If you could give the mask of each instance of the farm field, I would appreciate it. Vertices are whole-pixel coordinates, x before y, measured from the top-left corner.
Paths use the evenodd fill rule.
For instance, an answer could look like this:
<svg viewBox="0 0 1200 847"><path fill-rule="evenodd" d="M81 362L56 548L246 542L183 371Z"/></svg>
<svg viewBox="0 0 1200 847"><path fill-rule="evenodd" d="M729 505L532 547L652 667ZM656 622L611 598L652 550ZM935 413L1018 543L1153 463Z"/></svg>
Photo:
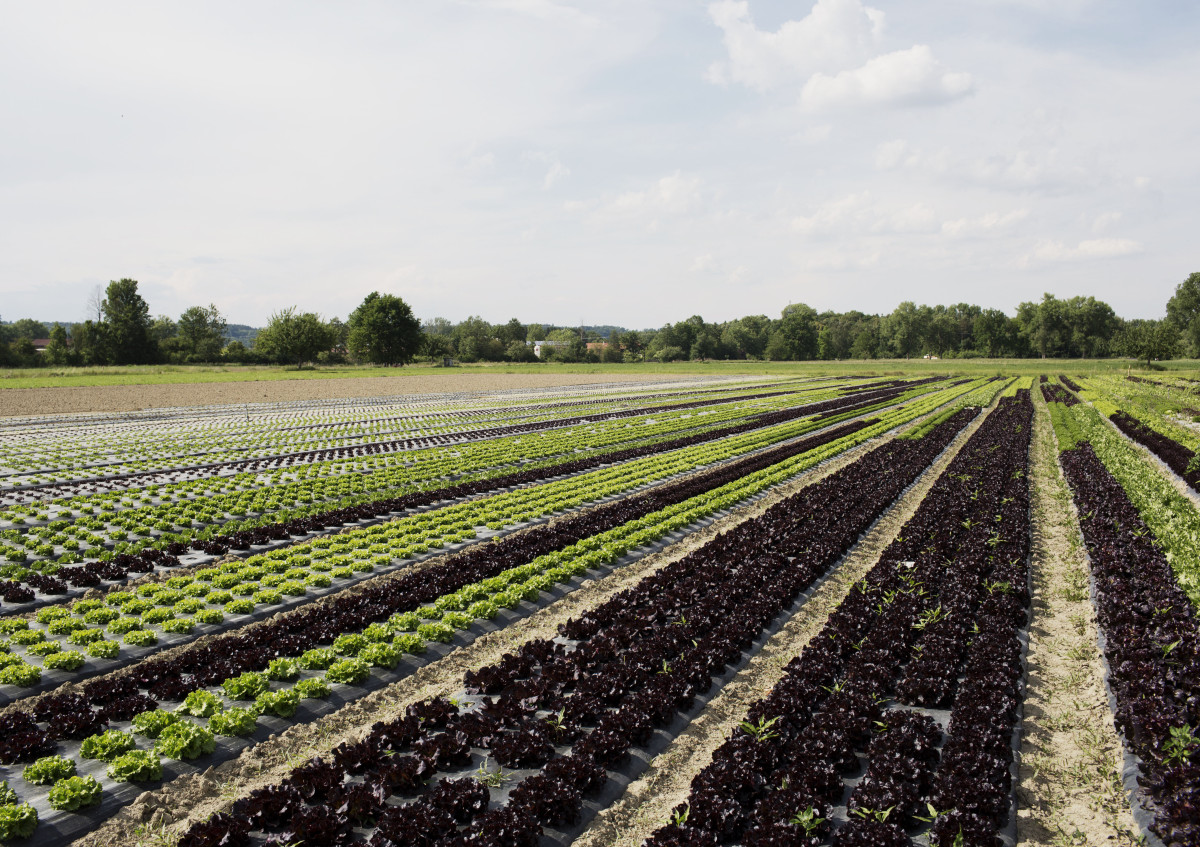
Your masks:
<svg viewBox="0 0 1200 847"><path fill-rule="evenodd" d="M62 399L0 420L0 842L25 844L332 845L827 845L1200 844L1200 390L1187 370L1140 375L1061 362L1050 367L898 368L647 369L638 373L470 374L227 383L8 388ZM168 398L134 407L138 391Z"/></svg>

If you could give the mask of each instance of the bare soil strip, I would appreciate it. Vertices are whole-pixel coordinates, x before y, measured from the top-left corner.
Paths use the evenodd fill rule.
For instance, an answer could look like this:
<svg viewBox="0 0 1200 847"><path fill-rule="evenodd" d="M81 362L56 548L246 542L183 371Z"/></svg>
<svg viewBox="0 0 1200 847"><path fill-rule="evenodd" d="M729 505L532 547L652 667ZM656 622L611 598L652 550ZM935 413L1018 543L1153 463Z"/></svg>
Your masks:
<svg viewBox="0 0 1200 847"><path fill-rule="evenodd" d="M311 757L324 754L344 741L360 739L374 722L399 716L411 702L439 696L452 696L461 691L463 673L494 662L532 638L554 638L560 624L633 585L643 577L703 545L715 535L767 510L770 506L837 471L895 435L874 438L831 459L663 551L648 556L580 588L521 621L484 636L394 684L366 696L313 723L297 725L249 749L239 757L198 774L186 775L145 794L76 844L88 847L108 847L112 844L169 843L194 823L228 807L234 800L259 787L279 782L297 765ZM945 463L979 424L977 418L948 449ZM927 480L923 476L912 491L922 491L911 509L923 498ZM776 679L787 659L773 666ZM919 424L924 418L900 428L897 432ZM890 520L890 511L878 525ZM876 557L886 541L872 555Z"/></svg>
<svg viewBox="0 0 1200 847"><path fill-rule="evenodd" d="M1087 571L1079 525L1057 459L1058 449L1045 403L1035 397L1032 494L1033 558L1031 572L1033 595L1026 695L1018 789L1018 840L1024 845L1134 845L1140 843L1121 779L1121 751L1104 687L1094 610L1089 598Z"/></svg>
<svg viewBox="0 0 1200 847"><path fill-rule="evenodd" d="M89 412L117 412L212 405L302 401L358 397L428 394L446 392L482 392L606 383L663 382L664 374L640 373L618 374L504 374L481 369L446 375L408 375L403 373L376 377L362 377L172 384L0 389L0 416L50 415ZM668 375L668 379L707 381L704 376Z"/></svg>
<svg viewBox="0 0 1200 847"><path fill-rule="evenodd" d="M752 657L746 667L711 700L704 711L650 765L646 772L629 786L618 801L598 815L588 829L573 843L582 847L638 846L656 829L669 821L672 809L686 800L693 777L711 762L712 752L730 736L754 702L766 696L782 676L784 666L795 657L820 629L857 580L864 576L914 513L934 483L986 417L983 413L967 426L899 501L893 504L794 617Z"/></svg>

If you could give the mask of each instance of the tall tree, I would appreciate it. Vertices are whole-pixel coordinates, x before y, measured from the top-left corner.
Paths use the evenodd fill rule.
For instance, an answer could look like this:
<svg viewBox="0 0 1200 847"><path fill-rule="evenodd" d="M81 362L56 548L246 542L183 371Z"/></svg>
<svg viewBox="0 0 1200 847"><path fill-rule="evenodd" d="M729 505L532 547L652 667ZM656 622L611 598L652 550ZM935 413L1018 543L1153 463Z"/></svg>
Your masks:
<svg viewBox="0 0 1200 847"><path fill-rule="evenodd" d="M883 319L881 330L882 334L890 348L890 353L896 357L905 358L922 352L927 325L930 317L928 307L919 308L911 301L904 301L889 315Z"/></svg>
<svg viewBox="0 0 1200 847"><path fill-rule="evenodd" d="M150 333L149 306L137 291L138 283L134 279L125 278L109 283L101 306L107 331L107 357L113 364L143 364L153 362L157 356L158 348Z"/></svg>
<svg viewBox="0 0 1200 847"><path fill-rule="evenodd" d="M996 309L987 309L975 316L973 323L973 333L975 346L988 357L995 358L1011 351L1013 331L1011 319L1001 311Z"/></svg>
<svg viewBox="0 0 1200 847"><path fill-rule="evenodd" d="M816 311L807 304L789 304L783 311L777 334L783 341L787 360L808 360L815 359L819 351L819 331ZM773 353L772 358L777 358Z"/></svg>
<svg viewBox="0 0 1200 847"><path fill-rule="evenodd" d="M49 330L44 322L26 318L22 318L13 323L8 329L10 339L26 338L31 340L49 338Z"/></svg>
<svg viewBox="0 0 1200 847"><path fill-rule="evenodd" d="M65 327L61 324L56 324L50 329L49 342L44 353L47 364L58 366L69 364L71 356L70 344Z"/></svg>
<svg viewBox="0 0 1200 847"><path fill-rule="evenodd" d="M409 305L402 298L373 291L349 317L348 348L354 357L382 365L401 365L410 362L421 346L422 339L420 322L415 318Z"/></svg>
<svg viewBox="0 0 1200 847"><path fill-rule="evenodd" d="M297 313L296 307L292 306L273 314L267 326L260 331L255 339L254 350L279 363L295 363L299 369L306 362L315 361L318 354L329 349L332 340L328 326L314 313Z"/></svg>
<svg viewBox="0 0 1200 847"><path fill-rule="evenodd" d="M1174 295L1170 298L1167 304L1168 317L1181 333L1188 343L1191 355L1200 355L1200 272L1194 272L1176 287Z"/></svg>
<svg viewBox="0 0 1200 847"><path fill-rule="evenodd" d="M1125 355L1145 361L1148 367L1155 360L1172 358L1177 352L1179 333L1175 325L1169 320L1137 320L1128 321L1118 343Z"/></svg>
<svg viewBox="0 0 1200 847"><path fill-rule="evenodd" d="M108 325L102 322L97 322L87 319L81 323L75 324L72 329L72 342L74 358L77 364L88 365L104 364L108 362Z"/></svg>
<svg viewBox="0 0 1200 847"><path fill-rule="evenodd" d="M180 351L187 362L215 362L220 360L225 341L227 322L213 303L207 308L199 306L192 306L181 314L177 326L177 335Z"/></svg>

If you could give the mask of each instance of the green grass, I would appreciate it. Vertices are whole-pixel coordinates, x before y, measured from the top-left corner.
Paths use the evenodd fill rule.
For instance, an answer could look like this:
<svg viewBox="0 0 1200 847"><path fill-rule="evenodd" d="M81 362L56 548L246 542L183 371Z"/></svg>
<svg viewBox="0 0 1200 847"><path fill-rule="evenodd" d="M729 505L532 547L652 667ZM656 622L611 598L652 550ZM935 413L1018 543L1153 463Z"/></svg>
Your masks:
<svg viewBox="0 0 1200 847"><path fill-rule="evenodd" d="M850 375L891 376L950 375L978 376L999 375L1010 376L1066 373L1087 376L1111 373L1155 374L1140 363L1125 359L1084 360L1070 359L990 359L894 360L875 360L792 362L722 361L661 364L487 364L465 365L449 369L420 365L397 368L349 366L331 366L301 369L278 366L169 365L79 368L14 369L0 371L0 389L120 385L140 385L323 379L407 377L417 375L474 375L485 377L496 374L594 374L602 378L608 375L633 374L671 375L840 376ZM1166 372L1194 376L1200 372L1200 360L1179 360L1161 363Z"/></svg>

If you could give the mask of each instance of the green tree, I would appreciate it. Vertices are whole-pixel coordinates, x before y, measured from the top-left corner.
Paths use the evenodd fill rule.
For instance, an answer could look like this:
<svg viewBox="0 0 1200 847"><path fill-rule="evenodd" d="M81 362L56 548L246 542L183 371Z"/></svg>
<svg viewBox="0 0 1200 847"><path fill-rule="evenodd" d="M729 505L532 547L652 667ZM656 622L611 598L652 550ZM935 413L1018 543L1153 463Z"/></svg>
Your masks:
<svg viewBox="0 0 1200 847"><path fill-rule="evenodd" d="M415 318L409 305L402 298L373 291L349 317L348 349L355 358L382 365L394 366L409 363L421 348L422 338L420 322Z"/></svg>
<svg viewBox="0 0 1200 847"><path fill-rule="evenodd" d="M273 314L268 324L255 338L254 349L268 359L283 364L294 362L299 369L306 362L314 362L320 352L329 350L332 340L328 325L313 313L298 314L294 306Z"/></svg>
<svg viewBox="0 0 1200 847"><path fill-rule="evenodd" d="M1177 353L1179 336L1179 331L1171 320L1133 320L1128 322L1120 338L1120 346L1125 355L1144 361L1149 368L1152 361L1170 359Z"/></svg>
<svg viewBox="0 0 1200 847"><path fill-rule="evenodd" d="M868 316L857 325L850 351L850 357L856 359L876 359L880 354L880 318L876 316Z"/></svg>
<svg viewBox="0 0 1200 847"><path fill-rule="evenodd" d="M239 340L231 340L222 351L222 360L233 363L243 364L254 360L254 354Z"/></svg>
<svg viewBox="0 0 1200 847"><path fill-rule="evenodd" d="M764 314L744 317L727 323L722 327L721 338L722 346L728 350L728 355L740 359L746 358L759 359L764 355L769 337L771 322Z"/></svg>
<svg viewBox="0 0 1200 847"><path fill-rule="evenodd" d="M528 344L522 340L514 340L509 342L506 348L506 358L511 361L516 362L536 362L538 360L533 350L533 346Z"/></svg>
<svg viewBox="0 0 1200 847"><path fill-rule="evenodd" d="M1011 350L1014 329L1010 318L998 309L989 309L980 312L973 320L973 335L977 348L990 358L996 358Z"/></svg>
<svg viewBox="0 0 1200 847"><path fill-rule="evenodd" d="M645 348L646 344L642 334L636 331L629 331L622 337L622 342L625 353L632 357L634 361L640 360Z"/></svg>
<svg viewBox="0 0 1200 847"><path fill-rule="evenodd" d="M787 354L783 358L791 360L811 360L816 358L819 352L819 331L818 316L815 310L805 303L787 305L782 313L782 317L775 335L782 339Z"/></svg>
<svg viewBox="0 0 1200 847"><path fill-rule="evenodd" d="M932 314L928 307L918 307L911 301L904 301L889 315L883 319L881 334L892 355L899 358L907 358L921 353L924 347L926 331Z"/></svg>
<svg viewBox="0 0 1200 847"><path fill-rule="evenodd" d="M31 340L49 338L49 330L44 322L27 318L23 318L14 322L8 329L8 339L13 340L26 337Z"/></svg>
<svg viewBox="0 0 1200 847"><path fill-rule="evenodd" d="M513 341L525 342L527 334L527 328L515 317L509 320L506 324L497 325L493 328L494 334L501 342L507 350Z"/></svg>
<svg viewBox="0 0 1200 847"><path fill-rule="evenodd" d="M1182 334L1189 346L1189 353L1194 356L1200 355L1200 272L1193 272L1176 287L1174 295L1167 302L1167 313L1169 318Z"/></svg>
<svg viewBox="0 0 1200 847"><path fill-rule="evenodd" d="M197 306L191 307L182 313L177 324L177 335L180 352L186 362L215 362L220 359L225 342L227 323L215 305L211 304L208 308Z"/></svg>
<svg viewBox="0 0 1200 847"><path fill-rule="evenodd" d="M158 346L150 334L149 306L137 291L138 283L132 279L125 278L109 283L101 306L107 331L107 358L113 364L143 364L152 362L157 358Z"/></svg>
<svg viewBox="0 0 1200 847"><path fill-rule="evenodd" d="M42 364L31 339L24 335L9 343L10 358L13 363L23 367L31 367Z"/></svg>
<svg viewBox="0 0 1200 847"><path fill-rule="evenodd" d="M46 362L51 365L62 366L70 363L71 353L70 342L65 327L61 324L56 324L50 331L48 344L44 353Z"/></svg>
<svg viewBox="0 0 1200 847"><path fill-rule="evenodd" d="M83 365L91 365L104 364L108 362L108 328L107 324L89 319L74 325L72 331L72 339L76 363Z"/></svg>

